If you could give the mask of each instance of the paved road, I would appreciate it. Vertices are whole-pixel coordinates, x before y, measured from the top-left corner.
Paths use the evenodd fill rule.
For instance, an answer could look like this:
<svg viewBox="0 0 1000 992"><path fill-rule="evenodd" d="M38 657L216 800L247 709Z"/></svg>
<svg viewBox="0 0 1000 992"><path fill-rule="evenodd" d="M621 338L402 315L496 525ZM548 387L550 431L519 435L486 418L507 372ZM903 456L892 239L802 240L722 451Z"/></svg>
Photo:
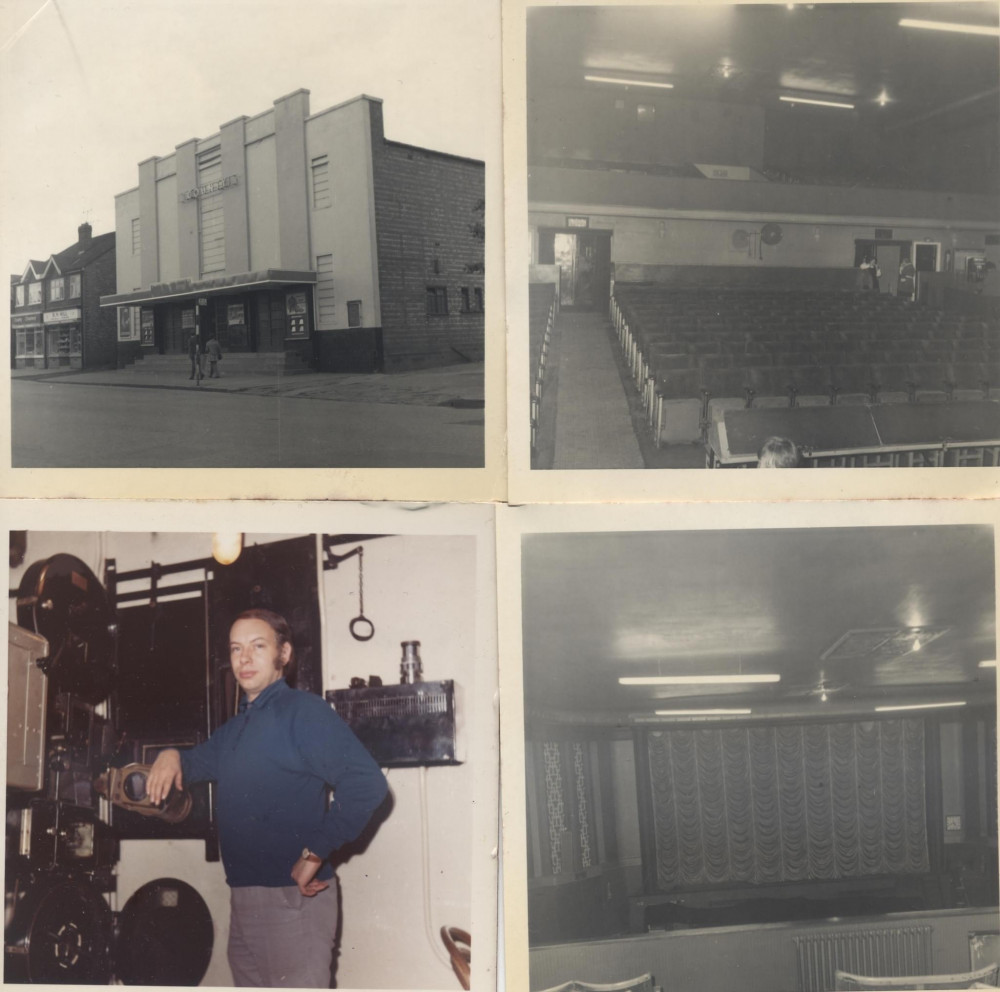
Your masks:
<svg viewBox="0 0 1000 992"><path fill-rule="evenodd" d="M137 388L116 388L51 381L14 381L11 385L12 411L12 466L17 467L448 467L481 467L484 460L483 410L395 404L336 402L284 397Z"/></svg>

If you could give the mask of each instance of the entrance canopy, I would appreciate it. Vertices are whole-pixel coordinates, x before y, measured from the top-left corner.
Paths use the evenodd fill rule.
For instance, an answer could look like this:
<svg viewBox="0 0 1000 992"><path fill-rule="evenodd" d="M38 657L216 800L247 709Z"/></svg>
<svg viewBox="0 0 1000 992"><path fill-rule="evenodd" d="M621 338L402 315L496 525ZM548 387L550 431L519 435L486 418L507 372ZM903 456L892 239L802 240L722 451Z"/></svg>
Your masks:
<svg viewBox="0 0 1000 992"><path fill-rule="evenodd" d="M295 271L268 269L257 271L199 279L182 279L164 283L153 283L149 289L101 297L101 306L105 307L154 303L169 300L182 300L217 293L249 289L261 290L282 288L292 284L316 284L316 273L309 271Z"/></svg>

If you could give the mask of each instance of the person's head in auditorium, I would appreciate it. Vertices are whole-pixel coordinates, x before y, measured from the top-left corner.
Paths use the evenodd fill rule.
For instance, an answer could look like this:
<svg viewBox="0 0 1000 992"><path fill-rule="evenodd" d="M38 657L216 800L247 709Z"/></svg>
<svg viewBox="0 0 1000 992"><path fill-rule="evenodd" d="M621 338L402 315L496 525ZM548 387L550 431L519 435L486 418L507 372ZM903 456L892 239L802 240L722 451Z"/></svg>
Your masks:
<svg viewBox="0 0 1000 992"><path fill-rule="evenodd" d="M802 456L796 444L790 439L772 436L765 440L758 454L758 468L795 468L802 467Z"/></svg>

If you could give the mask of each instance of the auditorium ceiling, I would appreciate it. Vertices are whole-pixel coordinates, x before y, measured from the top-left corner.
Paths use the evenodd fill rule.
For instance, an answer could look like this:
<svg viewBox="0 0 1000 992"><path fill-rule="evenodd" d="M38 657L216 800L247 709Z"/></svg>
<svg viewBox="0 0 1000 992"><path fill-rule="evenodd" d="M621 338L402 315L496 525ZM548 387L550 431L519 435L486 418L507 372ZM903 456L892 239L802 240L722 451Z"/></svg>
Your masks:
<svg viewBox="0 0 1000 992"><path fill-rule="evenodd" d="M954 3L706 4L621 7L575 6L536 8L529 10L527 50L529 93L536 87L591 87L602 84L585 82L584 75L604 75L673 84L672 97L752 103L791 113L797 108L779 102L778 96L792 92L855 104L858 113L884 125L902 125L946 112L952 125L958 115L973 120L997 112L998 54L996 38L900 27L900 18L958 22L997 28L1000 8L997 3L958 2ZM634 93L663 94L663 90L630 87ZM621 85L604 84L608 89L624 91Z"/></svg>
<svg viewBox="0 0 1000 992"><path fill-rule="evenodd" d="M522 592L525 702L529 718L620 723L654 719L657 708L748 708L753 712L738 719L873 712L875 706L946 701L984 702L995 697L995 669L979 664L996 659L994 548L990 527L951 526L529 535L523 546ZM780 675L772 683L701 685L621 685L619 677L706 675Z"/></svg>

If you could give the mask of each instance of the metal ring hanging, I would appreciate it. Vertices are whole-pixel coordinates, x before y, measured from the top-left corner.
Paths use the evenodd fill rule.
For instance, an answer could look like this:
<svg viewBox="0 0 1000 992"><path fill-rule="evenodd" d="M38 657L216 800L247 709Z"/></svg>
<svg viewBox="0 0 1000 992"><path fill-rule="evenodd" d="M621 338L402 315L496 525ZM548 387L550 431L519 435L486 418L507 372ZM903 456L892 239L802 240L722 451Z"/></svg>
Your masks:
<svg viewBox="0 0 1000 992"><path fill-rule="evenodd" d="M363 547L359 547L358 551L359 571L359 604L360 610L359 615L350 622L349 631L355 640L363 642L371 640L375 633L374 625L364 614L363 554ZM364 631L367 626L367 632Z"/></svg>

